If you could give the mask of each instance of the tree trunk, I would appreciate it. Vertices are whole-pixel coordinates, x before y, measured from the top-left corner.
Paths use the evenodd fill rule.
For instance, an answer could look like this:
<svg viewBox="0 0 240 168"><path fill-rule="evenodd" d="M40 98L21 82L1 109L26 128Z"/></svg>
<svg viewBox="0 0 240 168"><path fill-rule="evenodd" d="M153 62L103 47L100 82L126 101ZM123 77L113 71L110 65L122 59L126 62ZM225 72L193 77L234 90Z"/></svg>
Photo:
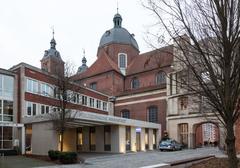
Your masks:
<svg viewBox="0 0 240 168"><path fill-rule="evenodd" d="M61 153L63 150L63 143L64 135L63 137L64 133L62 130L60 135L61 135L60 149Z"/></svg>
<svg viewBox="0 0 240 168"><path fill-rule="evenodd" d="M228 124L227 127L227 136L225 141L227 146L227 152L228 158L229 168L238 168L238 160L236 156L235 142L234 129L234 125L232 124Z"/></svg>

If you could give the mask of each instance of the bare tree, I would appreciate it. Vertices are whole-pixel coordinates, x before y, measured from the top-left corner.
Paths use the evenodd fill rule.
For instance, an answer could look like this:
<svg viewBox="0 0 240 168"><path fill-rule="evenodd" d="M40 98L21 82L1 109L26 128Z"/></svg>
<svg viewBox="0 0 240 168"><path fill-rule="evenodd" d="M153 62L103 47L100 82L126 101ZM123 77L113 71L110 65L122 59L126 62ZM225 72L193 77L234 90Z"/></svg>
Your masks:
<svg viewBox="0 0 240 168"><path fill-rule="evenodd" d="M182 81L187 87L190 92L201 95L206 98L213 109L216 116L226 129L226 136L225 141L227 148L229 167L233 168L237 168L238 162L236 155L235 142L234 126L239 117L240 73L240 50L239 46L240 22L240 0L151 0L147 0L142 4L156 16L157 22L155 25L159 31L166 32L171 39L173 39L174 46L174 50L179 51L178 54L175 54L176 60L183 69L187 70L192 79L188 81ZM169 43L161 36L161 32L154 33L153 33L159 42Z"/></svg>
<svg viewBox="0 0 240 168"><path fill-rule="evenodd" d="M76 86L76 84L73 84L70 78L74 73L74 69L72 65L69 63L65 63L64 70L58 67L56 67L56 72L60 72L56 74L56 84L53 89L54 91L54 96L57 100L57 102L55 106L49 114L48 116L49 118L53 123L53 129L59 134L60 142L60 151L63 151L64 135L64 133L67 127L67 123L71 122L75 118L76 112L75 112L68 107L69 103L76 102L76 98L77 98L75 93L78 92L80 87Z"/></svg>

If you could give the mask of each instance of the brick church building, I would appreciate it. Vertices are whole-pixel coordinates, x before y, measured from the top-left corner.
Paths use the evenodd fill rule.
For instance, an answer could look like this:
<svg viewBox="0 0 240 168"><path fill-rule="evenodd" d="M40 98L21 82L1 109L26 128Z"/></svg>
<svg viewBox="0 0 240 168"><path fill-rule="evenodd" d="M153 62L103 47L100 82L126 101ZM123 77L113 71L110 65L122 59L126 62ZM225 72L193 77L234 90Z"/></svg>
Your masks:
<svg viewBox="0 0 240 168"><path fill-rule="evenodd" d="M73 78L74 81L82 85L106 94L111 96L114 103L114 115L131 119L141 120L156 123L160 123L162 128L161 131L166 130L166 109L167 105L166 94L166 73L170 72L170 67L173 59L172 52L173 48L170 46L157 50L142 54L140 54L138 44L134 37L134 34L130 34L122 25L122 17L118 12L113 19L114 27L106 31L101 37L98 49L96 61L88 68L86 65L86 58L83 57L82 62L82 66L79 67L78 72Z"/></svg>

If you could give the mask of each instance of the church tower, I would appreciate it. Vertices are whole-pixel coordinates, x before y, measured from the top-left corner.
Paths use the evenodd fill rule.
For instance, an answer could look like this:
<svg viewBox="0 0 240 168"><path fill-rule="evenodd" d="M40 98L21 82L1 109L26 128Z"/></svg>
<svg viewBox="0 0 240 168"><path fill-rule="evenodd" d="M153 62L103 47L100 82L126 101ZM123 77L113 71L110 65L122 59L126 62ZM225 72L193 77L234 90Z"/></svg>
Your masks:
<svg viewBox="0 0 240 168"><path fill-rule="evenodd" d="M85 50L83 53L82 64L78 69L77 73L79 74L85 72L88 68L87 63L86 65L87 61L87 60L85 56Z"/></svg>
<svg viewBox="0 0 240 168"><path fill-rule="evenodd" d="M45 51L44 56L41 61L41 69L52 74L59 76L59 75L64 76L64 62L61 58L60 54L56 49L56 42L54 38L54 31L53 33L53 37L50 43L50 49L46 50Z"/></svg>

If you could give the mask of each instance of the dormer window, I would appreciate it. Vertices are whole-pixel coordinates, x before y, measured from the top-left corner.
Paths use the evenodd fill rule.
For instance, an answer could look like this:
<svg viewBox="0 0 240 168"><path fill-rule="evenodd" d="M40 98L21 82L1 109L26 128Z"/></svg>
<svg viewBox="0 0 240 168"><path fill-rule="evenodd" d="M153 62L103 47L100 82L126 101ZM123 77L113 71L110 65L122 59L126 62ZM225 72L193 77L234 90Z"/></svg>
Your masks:
<svg viewBox="0 0 240 168"><path fill-rule="evenodd" d="M90 88L94 90L98 89L97 88L97 83L96 82L92 82L91 84L90 82Z"/></svg>
<svg viewBox="0 0 240 168"><path fill-rule="evenodd" d="M124 69L127 67L127 55L124 53L119 53L118 56L118 65L121 70L121 68Z"/></svg>

